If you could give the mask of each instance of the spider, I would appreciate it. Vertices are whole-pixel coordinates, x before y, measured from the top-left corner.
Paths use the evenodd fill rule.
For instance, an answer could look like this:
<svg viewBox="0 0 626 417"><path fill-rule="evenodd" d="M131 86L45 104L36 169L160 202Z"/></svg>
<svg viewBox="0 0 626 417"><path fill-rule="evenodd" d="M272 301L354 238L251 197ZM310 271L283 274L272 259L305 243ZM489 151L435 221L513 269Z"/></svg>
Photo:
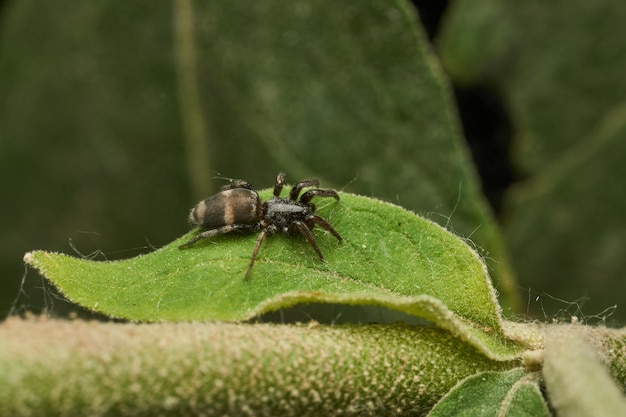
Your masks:
<svg viewBox="0 0 626 417"><path fill-rule="evenodd" d="M313 248L321 261L325 260L310 231L317 224L334 235L340 242L343 238L327 221L315 213L316 207L311 201L313 197L331 197L338 201L340 198L336 191L328 189L311 189L299 195L304 187L319 186L319 180L315 178L303 180L294 185L289 193L289 198L280 198L285 175L282 171L277 177L272 198L262 203L256 190L245 180L236 180L225 186L216 194L198 203L191 211L189 215L190 224L205 230L187 242L179 246L179 249L189 247L199 240L239 230L253 232L260 231L244 279L247 281L262 243L267 236L273 236L278 230L292 235L300 233Z"/></svg>

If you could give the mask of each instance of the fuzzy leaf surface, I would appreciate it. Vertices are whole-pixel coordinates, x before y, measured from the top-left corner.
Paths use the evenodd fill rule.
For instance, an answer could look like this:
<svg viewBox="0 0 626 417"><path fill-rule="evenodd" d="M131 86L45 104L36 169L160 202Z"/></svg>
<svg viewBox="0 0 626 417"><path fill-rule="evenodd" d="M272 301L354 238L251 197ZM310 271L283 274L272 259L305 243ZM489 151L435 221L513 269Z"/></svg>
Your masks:
<svg viewBox="0 0 626 417"><path fill-rule="evenodd" d="M469 377L452 389L432 410L428 417L461 416L467 416L546 417L551 416L536 382L521 368L502 372L483 372Z"/></svg>
<svg viewBox="0 0 626 417"><path fill-rule="evenodd" d="M573 327L569 329L565 327L555 331L546 332L545 338L544 375L547 391L552 405L561 417L581 417L589 415L598 416L616 416L626 415L626 400L623 389L623 371L611 375L602 359L607 359L615 352L624 351L623 332L619 348L606 350L604 358L591 342L590 332L580 327ZM620 385L616 384L615 376L621 376ZM616 368L624 369L623 363ZM616 363L612 361L612 367L616 367Z"/></svg>

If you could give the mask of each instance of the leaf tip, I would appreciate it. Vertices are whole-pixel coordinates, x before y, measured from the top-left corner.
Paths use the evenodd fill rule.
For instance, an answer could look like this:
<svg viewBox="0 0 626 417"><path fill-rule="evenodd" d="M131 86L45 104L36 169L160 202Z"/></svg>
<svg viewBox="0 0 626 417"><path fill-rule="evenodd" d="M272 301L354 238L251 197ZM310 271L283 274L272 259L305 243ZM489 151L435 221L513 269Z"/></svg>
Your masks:
<svg viewBox="0 0 626 417"><path fill-rule="evenodd" d="M32 266L34 266L34 253L32 252L26 252L23 258L23 262Z"/></svg>
<svg viewBox="0 0 626 417"><path fill-rule="evenodd" d="M25 253L23 257L23 262L27 265L36 268L40 269L41 263L41 254L49 258L50 258L51 252L44 251L40 250L30 251Z"/></svg>

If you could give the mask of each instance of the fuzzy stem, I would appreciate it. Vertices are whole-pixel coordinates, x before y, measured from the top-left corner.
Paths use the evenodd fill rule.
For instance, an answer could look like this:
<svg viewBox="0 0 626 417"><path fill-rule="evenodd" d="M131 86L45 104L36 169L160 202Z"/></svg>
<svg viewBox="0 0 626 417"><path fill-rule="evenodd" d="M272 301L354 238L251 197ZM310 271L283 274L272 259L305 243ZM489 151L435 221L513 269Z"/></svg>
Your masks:
<svg viewBox="0 0 626 417"><path fill-rule="evenodd" d="M343 326L206 323L162 324L109 323L77 321L9 319L0 325L0 414L15 416L44 415L323 415L368 415L423 414L459 380L480 371L512 369L517 363L491 361L447 332L430 327L386 326L380 325Z"/></svg>

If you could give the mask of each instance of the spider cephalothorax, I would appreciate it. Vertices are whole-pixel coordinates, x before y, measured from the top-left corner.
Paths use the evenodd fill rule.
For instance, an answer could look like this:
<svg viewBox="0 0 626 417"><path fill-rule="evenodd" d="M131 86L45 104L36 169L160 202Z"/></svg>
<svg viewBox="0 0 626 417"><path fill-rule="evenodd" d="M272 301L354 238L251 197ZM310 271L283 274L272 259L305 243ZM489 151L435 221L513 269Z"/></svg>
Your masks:
<svg viewBox="0 0 626 417"><path fill-rule="evenodd" d="M262 202L253 187L247 181L237 180L223 187L220 192L198 203L192 210L189 216L189 223L205 230L178 248L184 248L190 246L199 240L238 230L249 231L260 231L245 277L247 279L253 266L263 240L279 231L291 234L301 234L314 249L321 261L325 260L310 230L317 224L331 233L341 242L342 237L327 221L315 213L317 207L310 201L314 197L330 197L340 200L336 191L324 189L311 189L299 195L304 187L319 186L319 180L315 178L303 180L293 186L287 198L280 198L284 180L284 173L278 173L273 192L273 198Z"/></svg>

